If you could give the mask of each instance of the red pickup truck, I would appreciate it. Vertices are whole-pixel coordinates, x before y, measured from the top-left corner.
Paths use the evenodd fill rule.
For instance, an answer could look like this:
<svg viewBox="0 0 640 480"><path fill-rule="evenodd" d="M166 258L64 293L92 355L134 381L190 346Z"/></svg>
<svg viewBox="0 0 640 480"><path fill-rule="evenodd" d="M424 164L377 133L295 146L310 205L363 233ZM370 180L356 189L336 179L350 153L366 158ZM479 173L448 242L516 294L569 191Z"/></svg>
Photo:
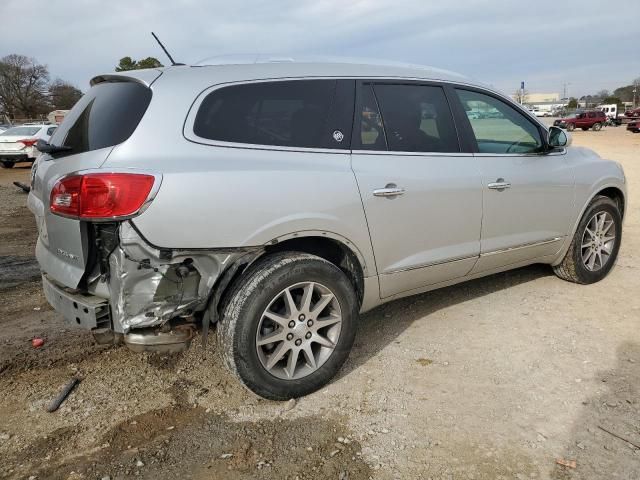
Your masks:
<svg viewBox="0 0 640 480"><path fill-rule="evenodd" d="M568 131L572 131L576 128L580 128L585 131L591 128L595 131L599 131L607 119L605 113L602 111L596 110L577 112L570 117L558 119L554 122L554 126L558 126L567 129Z"/></svg>

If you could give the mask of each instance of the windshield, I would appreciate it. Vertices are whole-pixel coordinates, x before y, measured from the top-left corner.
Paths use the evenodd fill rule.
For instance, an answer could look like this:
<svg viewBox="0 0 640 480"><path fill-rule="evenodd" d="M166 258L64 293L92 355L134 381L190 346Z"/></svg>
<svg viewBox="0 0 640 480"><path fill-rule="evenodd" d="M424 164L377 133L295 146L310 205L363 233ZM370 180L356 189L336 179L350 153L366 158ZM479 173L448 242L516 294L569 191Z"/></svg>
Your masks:
<svg viewBox="0 0 640 480"><path fill-rule="evenodd" d="M34 135L39 131L41 127L30 127L21 126L17 127L14 127L7 130L0 134L0 136L30 136Z"/></svg>

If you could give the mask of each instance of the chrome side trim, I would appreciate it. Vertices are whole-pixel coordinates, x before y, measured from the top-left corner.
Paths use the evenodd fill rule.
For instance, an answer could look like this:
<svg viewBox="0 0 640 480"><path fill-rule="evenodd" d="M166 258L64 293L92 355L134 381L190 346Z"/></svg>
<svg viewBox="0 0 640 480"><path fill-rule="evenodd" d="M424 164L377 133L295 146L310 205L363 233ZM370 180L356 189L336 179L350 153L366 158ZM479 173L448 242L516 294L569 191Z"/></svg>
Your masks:
<svg viewBox="0 0 640 480"><path fill-rule="evenodd" d="M472 157L475 155L472 153L460 152L410 152L396 151L364 150L352 150L351 153L361 155L381 155L404 156L436 157Z"/></svg>
<svg viewBox="0 0 640 480"><path fill-rule="evenodd" d="M382 273L382 275L387 275L399 273L414 270L451 263L466 260L479 258L479 255L471 255L467 256L455 257L448 259L419 265L395 270Z"/></svg>
<svg viewBox="0 0 640 480"><path fill-rule="evenodd" d="M540 246L556 242L563 240L564 237L555 237L555 238L542 241L523 244L503 249L482 253L481 252L480 257L490 256L492 255L504 253L531 247Z"/></svg>

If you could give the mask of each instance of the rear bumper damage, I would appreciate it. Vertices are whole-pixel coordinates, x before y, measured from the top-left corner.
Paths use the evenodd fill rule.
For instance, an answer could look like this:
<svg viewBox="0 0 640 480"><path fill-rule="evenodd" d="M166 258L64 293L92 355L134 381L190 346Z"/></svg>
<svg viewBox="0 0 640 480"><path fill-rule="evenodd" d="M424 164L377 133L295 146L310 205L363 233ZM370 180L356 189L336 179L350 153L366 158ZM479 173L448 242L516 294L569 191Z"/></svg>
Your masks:
<svg viewBox="0 0 640 480"><path fill-rule="evenodd" d="M76 291L59 285L45 273L43 277L43 285L47 299L54 309L63 315L68 323L97 332L108 330L124 336L124 341L136 350L177 351L176 344L188 344L193 335L185 332L185 326L195 326L196 319L203 317L208 326L209 316L204 314L216 298L215 289L221 277L239 263L246 263L257 255L261 248L236 249L188 250L161 249L150 246L129 221L120 224L94 225L96 248L85 279L85 288Z"/></svg>

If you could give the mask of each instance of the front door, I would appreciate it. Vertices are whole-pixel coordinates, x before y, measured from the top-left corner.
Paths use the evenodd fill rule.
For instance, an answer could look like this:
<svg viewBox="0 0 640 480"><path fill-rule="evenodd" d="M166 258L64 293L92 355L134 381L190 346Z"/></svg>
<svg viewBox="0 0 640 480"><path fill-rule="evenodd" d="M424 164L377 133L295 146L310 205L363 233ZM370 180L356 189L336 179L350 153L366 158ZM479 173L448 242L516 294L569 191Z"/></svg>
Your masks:
<svg viewBox="0 0 640 480"><path fill-rule="evenodd" d="M574 193L573 173L564 150L553 153L544 152L543 132L539 125L525 114L497 97L477 90L458 88L456 93L466 111L475 108L492 110L498 112L490 118L476 118L468 114L469 131L477 146L475 156L481 168L483 188L483 216L481 242L481 256L474 271L488 270L510 264L556 254L569 230Z"/></svg>
<svg viewBox="0 0 640 480"><path fill-rule="evenodd" d="M380 282L380 293L383 298L464 276L473 268L480 252L480 231L482 212L482 193L479 165L470 153L461 153L456 127L443 88L438 84L363 82L360 87L351 166L356 176L368 223Z"/></svg>

